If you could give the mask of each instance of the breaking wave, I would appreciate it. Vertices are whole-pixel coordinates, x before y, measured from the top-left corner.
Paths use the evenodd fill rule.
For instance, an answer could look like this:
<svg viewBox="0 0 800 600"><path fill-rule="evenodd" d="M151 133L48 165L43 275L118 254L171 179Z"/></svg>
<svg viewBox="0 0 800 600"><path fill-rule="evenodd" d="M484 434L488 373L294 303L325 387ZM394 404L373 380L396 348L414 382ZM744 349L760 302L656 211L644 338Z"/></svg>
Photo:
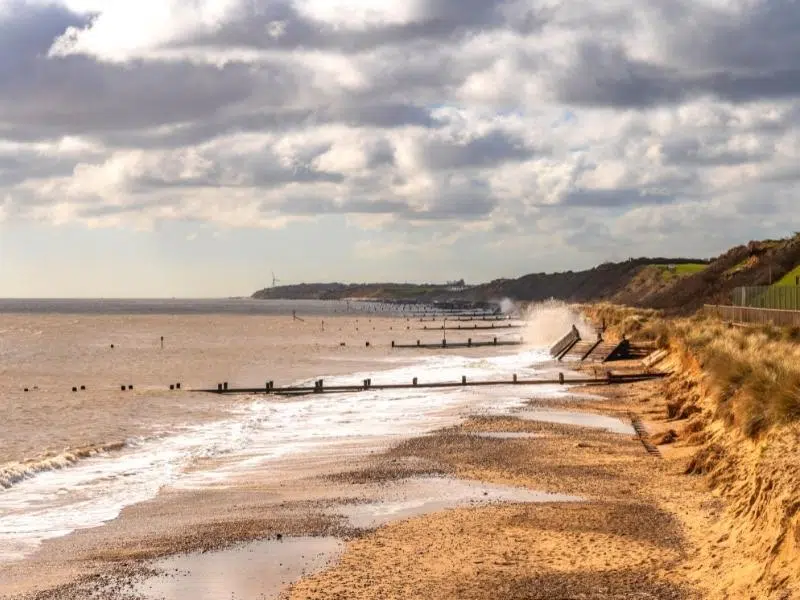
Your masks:
<svg viewBox="0 0 800 600"><path fill-rule="evenodd" d="M0 466L0 487L7 490L22 481L44 472L59 470L73 466L82 460L105 454L122 450L126 446L125 442L115 442L106 444L82 447L68 450L60 454L52 454L20 462L11 462Z"/></svg>

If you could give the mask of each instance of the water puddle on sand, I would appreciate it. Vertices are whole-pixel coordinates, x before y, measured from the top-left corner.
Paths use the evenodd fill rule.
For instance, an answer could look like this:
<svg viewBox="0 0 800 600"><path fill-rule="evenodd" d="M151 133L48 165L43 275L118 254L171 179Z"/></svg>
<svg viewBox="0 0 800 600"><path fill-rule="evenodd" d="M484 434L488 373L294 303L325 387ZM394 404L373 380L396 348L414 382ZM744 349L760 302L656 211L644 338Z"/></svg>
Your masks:
<svg viewBox="0 0 800 600"><path fill-rule="evenodd" d="M581 501L581 498L560 494L552 494L511 486L496 485L448 478L426 477L418 477L383 486L380 499L373 502L336 507L335 512L346 517L351 525L358 528L372 528L396 521L427 514L438 511L466 506L499 502L521 503L564 502Z"/></svg>
<svg viewBox="0 0 800 600"><path fill-rule="evenodd" d="M530 420L550 423L570 425L602 429L615 433L627 435L636 435L632 425L616 418L591 413L540 409L523 409L513 414L524 420Z"/></svg>
<svg viewBox="0 0 800 600"><path fill-rule="evenodd" d="M162 574L135 583L134 596L149 600L216 600L228 598L235 600L262 600L277 599L286 587L304 576L323 569L337 559L344 550L344 542L332 537L298 537L248 543L225 550L176 556L155 562L151 566ZM390 523L447 509L501 502L515 503L576 502L582 498L558 494L550 494L518 487L498 485L441 477L416 477L379 485L370 502L350 504L333 504L328 510L331 514L344 516L354 528L369 529Z"/></svg>
<svg viewBox="0 0 800 600"><path fill-rule="evenodd" d="M323 569L340 555L344 547L344 542L331 537L299 537L250 543L219 551L190 554L168 558L154 563L153 567L164 574L146 579L134 587L134 594L148 600L217 600L224 599L247 600L265 600L279 597L282 590L305 575Z"/></svg>

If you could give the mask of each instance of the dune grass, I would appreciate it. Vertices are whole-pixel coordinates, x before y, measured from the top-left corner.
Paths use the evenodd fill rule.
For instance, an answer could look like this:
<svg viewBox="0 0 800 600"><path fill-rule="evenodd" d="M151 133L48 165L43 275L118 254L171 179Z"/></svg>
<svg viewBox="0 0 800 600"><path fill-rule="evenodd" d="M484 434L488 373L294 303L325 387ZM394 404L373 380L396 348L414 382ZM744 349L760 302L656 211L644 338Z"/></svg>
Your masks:
<svg viewBox="0 0 800 600"><path fill-rule="evenodd" d="M800 421L800 328L784 328L772 326L752 327L733 327L719 320L701 315L686 319L665 319L656 311L648 311L605 304L587 308L587 315L599 322L604 320L611 331L633 340L655 341L659 347L667 347L679 353L686 363L696 364L703 371L707 391L714 400L715 417L724 421L726 425L737 428L749 437L755 438L774 427Z"/></svg>

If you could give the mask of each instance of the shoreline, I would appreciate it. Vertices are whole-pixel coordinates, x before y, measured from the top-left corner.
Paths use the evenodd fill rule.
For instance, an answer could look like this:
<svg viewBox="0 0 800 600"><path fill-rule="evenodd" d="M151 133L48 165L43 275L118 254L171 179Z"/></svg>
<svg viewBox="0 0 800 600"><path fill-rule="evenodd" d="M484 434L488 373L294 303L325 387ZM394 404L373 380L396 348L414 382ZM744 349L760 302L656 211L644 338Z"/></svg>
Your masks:
<svg viewBox="0 0 800 600"><path fill-rule="evenodd" d="M286 514L270 519L263 516L266 509L272 510L275 503L288 502L287 484L270 487L269 474L257 473L258 484L250 485L242 481L233 481L234 489L228 490L211 488L200 491L166 488L153 499L128 506L115 518L98 527L77 530L65 537L57 537L44 542L35 553L27 558L0 569L0 595L25 593L29 597L47 597L46 589L56 590L76 579L92 578L98 564L107 563L117 564L146 556L154 558L187 548L209 549L201 534L204 524L216 522L230 511L225 507L236 506L236 520L220 528L218 535L221 545L244 539L259 539L277 529L287 533L303 534L331 530L337 526L331 518L317 519L316 523L304 523L291 513L303 510L308 499L299 499L297 506L284 506ZM314 373L339 371L350 375L359 367L378 374L377 365L383 370L397 369L399 365L417 365L436 355L393 356L388 341L385 348L356 349L332 356L326 367L315 367ZM270 467L292 481L326 470L333 471L344 455L349 463L367 452L375 452L391 445L392 437L388 436L366 448L340 446L326 458L324 453L289 461L283 467L271 462ZM420 432L428 430L443 418L450 421L460 418L457 404L448 409L446 402L442 414L427 423ZM481 351L472 351L443 357L482 365L487 360ZM375 320L374 336L391 337L396 320ZM135 395L119 396L129 406L134 406L129 400L147 398L149 393L138 386ZM185 532L172 538L157 539L155 533L178 528ZM201 472L209 465L199 463L187 471L190 476L196 471ZM74 475L74 468L53 471L54 475ZM275 404L291 408L299 404L294 401L281 400ZM495 352L494 357L519 357L519 353ZM194 401L194 395L187 393L180 396L161 396ZM369 398L360 396L357 404L362 407L370 406ZM227 405L212 406L215 414L229 410ZM88 456L86 467L103 458ZM350 332L347 338L360 337L364 333ZM204 399L209 403L220 402L215 396ZM338 347L331 344L327 351L337 352ZM82 399L95 402L88 392ZM413 428L402 436L414 435ZM92 318L92 325L103 318ZM318 406L320 399L315 399L314 406ZM246 324L257 322L249 319Z"/></svg>
<svg viewBox="0 0 800 600"><path fill-rule="evenodd" d="M573 425L526 420L518 415L497 416L472 415L458 425L396 443L381 453L363 456L345 471L333 460L325 473L295 470L296 480L271 485L259 484L248 492L261 496L261 505L250 507L250 518L236 519L161 544L145 549L127 531L128 543L98 556L107 566L89 580L28 598L44 599L79 598L87 589L99 586L114 598L126 599L154 576L151 560L166 556L187 555L189 565L194 552L226 552L281 535L284 541L309 535L342 540L347 545L337 561L283 589L292 598L371 598L409 588L409 580L428 589L429 575L414 576L418 564L437 564L437 559L425 555L417 561L419 549L447 546L450 552L507 556L494 565L506 578L521 548L498 538L487 527L493 522L501 532L507 519L536 523L535 538L517 533L550 574L536 584L550 593L580 590L594 577L618 579L625 590L656 590L658 598L692 598L691 592L675 574L686 544L673 517L663 511L648 488L671 476L663 461L647 456L636 437ZM390 487L429 476L439 477L440 493L453 481L473 482L477 486L497 485L582 496L579 502L488 502L458 503L394 520L380 527L353 527L341 519L345 507L362 507L376 501ZM576 573L560 573L552 568L564 565L570 555L569 531L546 534L564 518L578 528L600 527L594 537L580 540L584 553L594 548L614 567L604 576L603 565L587 579ZM609 415L621 415L620 399L597 396L598 392L618 394L619 386L604 386L600 389L576 389L580 399L557 397L552 405ZM438 580L443 592L418 597L485 597ZM216 490L217 502L246 503L247 491ZM654 553L671 566L665 570L636 559L637 552ZM498 437L477 435L484 432L526 433L537 437ZM131 507L130 511L157 512L166 508L155 499L152 506ZM406 569L402 583L388 568L399 561ZM535 398L518 413L547 404L547 398ZM478 530L491 544L472 538ZM599 523L609 519L613 522L607 532ZM400 555L386 555L390 544ZM482 564L491 565L491 559L477 559ZM513 586L504 591L515 598ZM526 571L533 566L523 560Z"/></svg>

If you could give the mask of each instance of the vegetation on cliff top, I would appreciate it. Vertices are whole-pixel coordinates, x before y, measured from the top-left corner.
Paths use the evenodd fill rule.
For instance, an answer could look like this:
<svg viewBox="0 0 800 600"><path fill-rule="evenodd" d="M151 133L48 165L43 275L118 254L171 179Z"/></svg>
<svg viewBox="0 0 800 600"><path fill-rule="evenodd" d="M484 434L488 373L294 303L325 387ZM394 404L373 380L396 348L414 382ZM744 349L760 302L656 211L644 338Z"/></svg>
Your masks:
<svg viewBox="0 0 800 600"><path fill-rule="evenodd" d="M734 248L712 261L688 258L637 258L618 263L605 263L588 270L557 273L532 273L516 279L500 279L476 286L457 288L448 285L379 283L367 284L307 284L267 288L254 294L254 298L325 299L364 298L429 301L441 300L494 301L505 298L521 301L540 301L555 299L576 303L608 301L638 307L662 309L670 313L691 314L705 304L729 303L734 289L741 286L791 285L800 274L800 233L786 239L754 242Z"/></svg>

